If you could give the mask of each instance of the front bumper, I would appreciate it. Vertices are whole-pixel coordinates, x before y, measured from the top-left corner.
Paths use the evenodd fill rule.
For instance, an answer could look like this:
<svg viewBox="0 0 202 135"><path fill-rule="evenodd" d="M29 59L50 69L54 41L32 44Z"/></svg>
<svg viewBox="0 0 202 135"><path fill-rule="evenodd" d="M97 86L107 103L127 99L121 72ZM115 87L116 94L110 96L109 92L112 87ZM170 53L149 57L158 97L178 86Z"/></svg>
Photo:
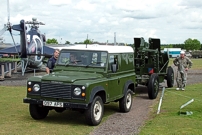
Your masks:
<svg viewBox="0 0 202 135"><path fill-rule="evenodd" d="M88 104L74 103L67 102L63 102L64 106L63 108L71 108L84 109L88 109ZM42 105L43 105L43 102L44 100L37 99L25 98L23 99L23 103L35 104Z"/></svg>

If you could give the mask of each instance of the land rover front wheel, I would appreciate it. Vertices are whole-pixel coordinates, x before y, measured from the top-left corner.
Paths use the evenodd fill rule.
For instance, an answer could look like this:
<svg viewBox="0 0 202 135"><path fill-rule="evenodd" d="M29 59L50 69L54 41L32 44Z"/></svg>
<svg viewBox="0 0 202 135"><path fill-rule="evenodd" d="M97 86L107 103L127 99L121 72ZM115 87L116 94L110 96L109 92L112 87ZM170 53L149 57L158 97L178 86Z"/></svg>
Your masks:
<svg viewBox="0 0 202 135"><path fill-rule="evenodd" d="M130 89L129 88L123 98L122 97L119 101L119 107L121 112L129 112L132 106L132 93Z"/></svg>
<svg viewBox="0 0 202 135"><path fill-rule="evenodd" d="M103 102L100 96L96 96L93 100L89 107L85 112L85 115L87 123L90 125L96 126L96 125L100 124L101 120L102 120L103 114L104 109Z"/></svg>
<svg viewBox="0 0 202 135"><path fill-rule="evenodd" d="M151 75L149 80L148 87L148 95L150 99L155 99L157 97L159 89L159 81L158 74L155 73Z"/></svg>
<svg viewBox="0 0 202 135"><path fill-rule="evenodd" d="M49 111L49 109L44 107L40 107L39 105L34 104L30 104L29 107L30 114L33 119L38 120L43 119L48 115Z"/></svg>

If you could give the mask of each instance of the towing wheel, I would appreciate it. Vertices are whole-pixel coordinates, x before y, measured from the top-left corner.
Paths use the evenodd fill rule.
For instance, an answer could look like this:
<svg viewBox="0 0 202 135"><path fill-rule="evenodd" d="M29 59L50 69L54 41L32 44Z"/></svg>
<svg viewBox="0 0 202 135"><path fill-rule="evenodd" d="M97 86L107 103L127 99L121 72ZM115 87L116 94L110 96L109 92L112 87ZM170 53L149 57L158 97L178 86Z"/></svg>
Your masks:
<svg viewBox="0 0 202 135"><path fill-rule="evenodd" d="M104 109L103 102L100 96L96 96L93 101L89 107L85 112L85 114L86 120L89 125L95 126L99 124L100 124L101 121L103 116Z"/></svg>
<svg viewBox="0 0 202 135"><path fill-rule="evenodd" d="M41 107L35 104L30 104L29 107L30 114L33 119L38 120L43 119L48 115L49 111L49 109L44 107Z"/></svg>
<svg viewBox="0 0 202 135"><path fill-rule="evenodd" d="M148 87L148 95L150 99L155 99L157 97L159 89L159 80L158 75L154 73L154 74L151 75L149 80Z"/></svg>
<svg viewBox="0 0 202 135"><path fill-rule="evenodd" d="M168 67L167 74L167 85L169 88L174 86L174 72L172 67Z"/></svg>
<svg viewBox="0 0 202 135"><path fill-rule="evenodd" d="M132 106L132 91L129 89L128 88L126 95L125 93L124 97L119 100L119 107L121 112L129 112Z"/></svg>

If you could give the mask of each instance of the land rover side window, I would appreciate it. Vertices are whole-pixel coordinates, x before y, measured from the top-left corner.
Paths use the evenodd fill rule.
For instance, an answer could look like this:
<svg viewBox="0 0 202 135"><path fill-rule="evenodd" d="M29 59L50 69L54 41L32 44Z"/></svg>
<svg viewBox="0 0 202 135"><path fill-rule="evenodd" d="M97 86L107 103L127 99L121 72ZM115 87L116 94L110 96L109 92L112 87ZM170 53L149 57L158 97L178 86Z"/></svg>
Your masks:
<svg viewBox="0 0 202 135"><path fill-rule="evenodd" d="M98 57L98 53L94 53L96 52L92 53L92 63L97 63Z"/></svg>
<svg viewBox="0 0 202 135"><path fill-rule="evenodd" d="M107 62L106 64L107 60L107 52L101 52L101 62L103 62L99 65L102 67L106 66Z"/></svg>
<svg viewBox="0 0 202 135"><path fill-rule="evenodd" d="M91 66L95 66L102 67L106 66L107 54L107 52L92 52L92 59L91 64L92 62Z"/></svg>
<svg viewBox="0 0 202 135"><path fill-rule="evenodd" d="M110 55L109 58L109 64L108 62L109 66L108 64L108 70L112 70L112 65L115 64L116 64L116 66L118 71L118 55Z"/></svg>

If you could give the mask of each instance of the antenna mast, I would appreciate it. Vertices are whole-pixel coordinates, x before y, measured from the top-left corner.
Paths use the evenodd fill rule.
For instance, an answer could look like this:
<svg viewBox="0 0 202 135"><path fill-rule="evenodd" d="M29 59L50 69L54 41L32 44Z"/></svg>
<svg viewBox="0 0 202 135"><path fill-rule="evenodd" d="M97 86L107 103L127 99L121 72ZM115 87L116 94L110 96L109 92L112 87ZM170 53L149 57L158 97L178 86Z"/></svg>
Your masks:
<svg viewBox="0 0 202 135"><path fill-rule="evenodd" d="M114 47L116 44L116 32L114 32Z"/></svg>
<svg viewBox="0 0 202 135"><path fill-rule="evenodd" d="M88 33L87 36L86 47L87 49L87 45L88 37Z"/></svg>
<svg viewBox="0 0 202 135"><path fill-rule="evenodd" d="M7 7L8 19L8 23L10 20L10 13L9 4L9 0L7 0Z"/></svg>

